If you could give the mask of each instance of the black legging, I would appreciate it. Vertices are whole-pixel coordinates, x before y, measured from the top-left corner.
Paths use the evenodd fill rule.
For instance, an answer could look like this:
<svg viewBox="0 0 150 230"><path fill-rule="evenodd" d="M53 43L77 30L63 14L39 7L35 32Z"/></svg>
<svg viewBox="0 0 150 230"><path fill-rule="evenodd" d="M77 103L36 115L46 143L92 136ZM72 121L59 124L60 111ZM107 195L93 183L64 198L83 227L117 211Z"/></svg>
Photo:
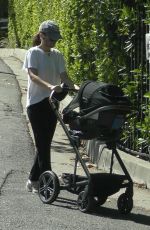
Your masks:
<svg viewBox="0 0 150 230"><path fill-rule="evenodd" d="M42 173L47 170L51 170L51 162L50 151L52 139L54 134L57 122L57 118L52 109L49 103L48 98L45 98L45 99L38 103L30 106L27 108L27 112L32 128L34 136L36 149L36 153L33 166L30 173L29 178L32 181L37 181Z"/></svg>

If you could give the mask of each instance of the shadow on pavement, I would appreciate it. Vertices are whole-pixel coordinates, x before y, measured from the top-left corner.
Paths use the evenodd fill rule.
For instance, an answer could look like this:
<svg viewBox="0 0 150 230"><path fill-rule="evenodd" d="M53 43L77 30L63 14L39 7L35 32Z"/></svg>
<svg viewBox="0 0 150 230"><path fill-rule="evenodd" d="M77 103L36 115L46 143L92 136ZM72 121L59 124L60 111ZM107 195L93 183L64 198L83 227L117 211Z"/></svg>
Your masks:
<svg viewBox="0 0 150 230"><path fill-rule="evenodd" d="M54 141L54 139L52 143L57 144L61 146L61 145L71 147L69 143L66 143L62 141L64 140L60 141Z"/></svg>
<svg viewBox="0 0 150 230"><path fill-rule="evenodd" d="M131 213L127 215L122 215L117 211L119 210L109 208L107 207L102 207L102 206L93 211L92 211L86 214L88 215L101 216L113 219L124 220L132 221L136 223L138 223L144 225L150 226L150 216L138 213ZM60 207L73 210L78 210L77 204L76 200L69 199L60 197L59 196L55 202L55 203L50 204L59 207Z"/></svg>
<svg viewBox="0 0 150 230"><path fill-rule="evenodd" d="M76 200L69 199L60 197L58 197L56 201L55 202L55 203L50 204L55 206L64 208L74 210L78 210L77 204Z"/></svg>
<svg viewBox="0 0 150 230"><path fill-rule="evenodd" d="M133 221L137 223L145 225L150 226L150 217L146 215L138 213L132 213L131 211L131 213L127 215L123 215L123 214L121 215L118 211L118 210L113 209L104 207L100 207L97 211L97 213L92 213L92 215L104 216L105 218L105 215L108 219L108 217L114 219L119 219Z"/></svg>
<svg viewBox="0 0 150 230"><path fill-rule="evenodd" d="M67 143L55 141L53 141L52 146L52 150L54 150L55 151L63 154L67 152L70 153L74 152L73 151L72 147L70 147L72 146Z"/></svg>

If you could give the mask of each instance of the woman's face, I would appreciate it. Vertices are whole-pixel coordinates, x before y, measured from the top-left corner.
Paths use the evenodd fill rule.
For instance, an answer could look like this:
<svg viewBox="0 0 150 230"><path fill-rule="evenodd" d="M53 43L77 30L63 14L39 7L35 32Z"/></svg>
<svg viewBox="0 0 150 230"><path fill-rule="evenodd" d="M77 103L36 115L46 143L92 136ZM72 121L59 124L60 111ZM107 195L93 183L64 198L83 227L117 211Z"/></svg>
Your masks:
<svg viewBox="0 0 150 230"><path fill-rule="evenodd" d="M57 41L58 40L54 40L50 38L50 37L45 34L41 33L40 35L41 41L41 45L43 45L45 47L49 48L53 48L55 45Z"/></svg>

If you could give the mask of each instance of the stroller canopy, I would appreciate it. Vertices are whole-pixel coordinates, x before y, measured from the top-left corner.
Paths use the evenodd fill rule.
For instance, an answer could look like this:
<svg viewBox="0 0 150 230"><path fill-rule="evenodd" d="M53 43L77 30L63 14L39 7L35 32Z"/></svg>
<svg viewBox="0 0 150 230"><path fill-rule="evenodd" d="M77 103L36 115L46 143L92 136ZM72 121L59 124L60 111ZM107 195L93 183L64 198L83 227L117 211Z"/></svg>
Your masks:
<svg viewBox="0 0 150 230"><path fill-rule="evenodd" d="M122 90L117 86L109 83L98 82L92 81L85 81L81 86L77 94L70 103L64 110L63 112L64 114L75 109L75 108L79 107L80 113L85 114L90 111L99 107L101 107L107 105L129 105L127 106L131 105L130 101L129 100L124 94Z"/></svg>

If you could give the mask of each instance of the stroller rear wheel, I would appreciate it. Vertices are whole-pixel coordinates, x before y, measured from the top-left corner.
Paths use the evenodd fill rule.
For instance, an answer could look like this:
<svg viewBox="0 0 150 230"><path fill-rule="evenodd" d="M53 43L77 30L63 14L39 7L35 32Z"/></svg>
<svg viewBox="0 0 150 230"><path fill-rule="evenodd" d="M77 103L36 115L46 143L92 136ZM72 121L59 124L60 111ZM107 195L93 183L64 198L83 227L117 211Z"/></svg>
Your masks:
<svg viewBox="0 0 150 230"><path fill-rule="evenodd" d="M77 200L77 205L80 211L85 213L91 210L93 206L93 197L89 196L85 194L85 191L81 191L83 192L80 192Z"/></svg>
<svg viewBox="0 0 150 230"><path fill-rule="evenodd" d="M57 176L54 172L50 171L44 171L46 172L42 173L39 179L39 191L38 189L39 196L42 202L45 203L49 204L55 201L58 195L60 190L59 185L59 181Z"/></svg>
<svg viewBox="0 0 150 230"><path fill-rule="evenodd" d="M130 213L133 207L133 200L131 196L125 193L124 193L120 195L117 202L118 209L121 214L126 214Z"/></svg>

